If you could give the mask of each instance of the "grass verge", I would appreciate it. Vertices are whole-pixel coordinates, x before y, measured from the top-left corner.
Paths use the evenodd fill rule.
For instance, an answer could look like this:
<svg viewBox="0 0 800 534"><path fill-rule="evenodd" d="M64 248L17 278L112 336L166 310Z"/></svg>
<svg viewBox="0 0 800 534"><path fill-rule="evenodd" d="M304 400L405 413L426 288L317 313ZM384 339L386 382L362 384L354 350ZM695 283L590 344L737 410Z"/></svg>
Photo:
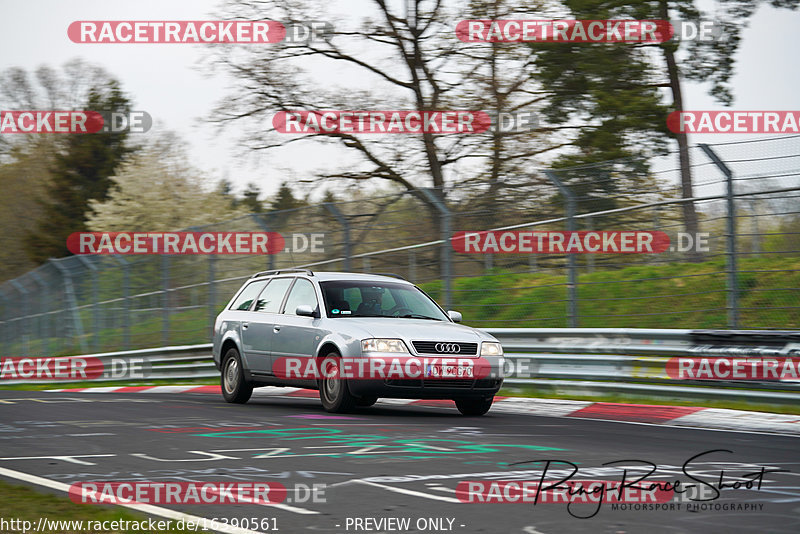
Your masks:
<svg viewBox="0 0 800 534"><path fill-rule="evenodd" d="M147 521L148 516L129 511L120 507L108 505L91 505L74 503L69 498L37 491L27 486L11 484L0 479L0 501L3 511L2 518L6 521L12 520L29 521L36 527L41 517L53 521L83 521L82 528L76 528L76 524L61 524L59 528L46 528L36 531L42 533L56 533L79 532L83 534L134 533L140 534L150 530L131 528L85 528L98 521L98 527L104 522L118 521L117 527L127 526L121 521L138 522ZM171 523L172 528L164 531L180 533L194 531L176 528L176 520ZM0 526L0 532L23 532L22 528L16 529L8 529ZM168 521L161 518L154 518L154 521ZM112 523L106 523L107 527L112 527Z"/></svg>

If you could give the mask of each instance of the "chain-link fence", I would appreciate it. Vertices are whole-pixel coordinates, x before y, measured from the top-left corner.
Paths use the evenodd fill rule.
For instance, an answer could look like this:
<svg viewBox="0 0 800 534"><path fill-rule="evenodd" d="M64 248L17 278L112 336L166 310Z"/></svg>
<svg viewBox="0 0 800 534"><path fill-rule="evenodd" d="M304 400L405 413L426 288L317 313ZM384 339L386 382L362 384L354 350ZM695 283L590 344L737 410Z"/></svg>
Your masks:
<svg viewBox="0 0 800 534"><path fill-rule="evenodd" d="M3 354L42 355L79 353L207 342L216 315L246 278L256 271L292 267L397 274L416 282L446 307L461 311L468 325L492 327L800 328L800 135L691 148L697 234L687 233L687 200L681 197L679 168L652 169L636 160L620 160L579 168L544 170L534 169L510 183L455 184L444 190L414 190L248 216L187 231L279 231L286 239L286 249L278 254L261 256L209 255L87 255L56 259L0 286L0 338ZM656 231L670 236L670 247L662 253L644 254L501 253L497 247L479 252L460 252L453 245L458 232L487 230L533 232L572 230L587 232ZM322 234L321 243L311 239L313 234Z"/></svg>

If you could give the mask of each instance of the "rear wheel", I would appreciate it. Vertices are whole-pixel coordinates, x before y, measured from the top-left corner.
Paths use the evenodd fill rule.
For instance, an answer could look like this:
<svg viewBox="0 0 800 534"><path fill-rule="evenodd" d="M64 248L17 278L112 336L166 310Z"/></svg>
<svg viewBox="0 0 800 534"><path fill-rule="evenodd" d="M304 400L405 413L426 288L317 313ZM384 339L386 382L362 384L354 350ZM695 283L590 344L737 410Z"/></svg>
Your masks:
<svg viewBox="0 0 800 534"><path fill-rule="evenodd" d="M240 356L236 348L230 348L226 353L223 359L221 378L221 387L223 396L226 401L230 403L237 403L242 404L247 402L251 396L253 389L251 385L246 382Z"/></svg>
<svg viewBox="0 0 800 534"><path fill-rule="evenodd" d="M323 376L319 382L319 393L322 404L326 411L336 413L345 413L351 410L355 406L357 399L350 392L346 380L340 377L341 372L340 365L341 358L339 354L335 352L331 352L322 359L321 368Z"/></svg>
<svg viewBox="0 0 800 534"><path fill-rule="evenodd" d="M457 408L464 416L480 416L486 414L492 406L494 396L486 398L478 398L458 399L454 400Z"/></svg>

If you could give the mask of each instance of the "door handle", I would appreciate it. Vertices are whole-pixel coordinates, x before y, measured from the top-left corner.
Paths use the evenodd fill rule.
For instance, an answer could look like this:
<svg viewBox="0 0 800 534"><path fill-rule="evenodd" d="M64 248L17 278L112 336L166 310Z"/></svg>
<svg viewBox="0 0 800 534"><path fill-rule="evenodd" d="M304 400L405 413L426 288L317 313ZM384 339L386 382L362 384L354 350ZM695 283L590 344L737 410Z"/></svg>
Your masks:
<svg viewBox="0 0 800 534"><path fill-rule="evenodd" d="M243 329L247 329L249 326L249 322L242 322L241 325Z"/></svg>
<svg viewBox="0 0 800 534"><path fill-rule="evenodd" d="M280 332L281 327L280 325L274 325L273 331L277 333L279 330Z"/></svg>

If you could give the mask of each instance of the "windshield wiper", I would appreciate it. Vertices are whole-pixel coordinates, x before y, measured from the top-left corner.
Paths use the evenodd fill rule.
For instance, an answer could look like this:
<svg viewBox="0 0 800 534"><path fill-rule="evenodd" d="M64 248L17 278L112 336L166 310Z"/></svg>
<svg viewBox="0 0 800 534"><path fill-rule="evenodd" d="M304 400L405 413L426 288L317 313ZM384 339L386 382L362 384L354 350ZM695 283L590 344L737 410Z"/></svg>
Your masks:
<svg viewBox="0 0 800 534"><path fill-rule="evenodd" d="M398 318L407 318L424 319L437 321L441 321L441 319L436 318L418 314L408 314L404 315L398 316Z"/></svg>

